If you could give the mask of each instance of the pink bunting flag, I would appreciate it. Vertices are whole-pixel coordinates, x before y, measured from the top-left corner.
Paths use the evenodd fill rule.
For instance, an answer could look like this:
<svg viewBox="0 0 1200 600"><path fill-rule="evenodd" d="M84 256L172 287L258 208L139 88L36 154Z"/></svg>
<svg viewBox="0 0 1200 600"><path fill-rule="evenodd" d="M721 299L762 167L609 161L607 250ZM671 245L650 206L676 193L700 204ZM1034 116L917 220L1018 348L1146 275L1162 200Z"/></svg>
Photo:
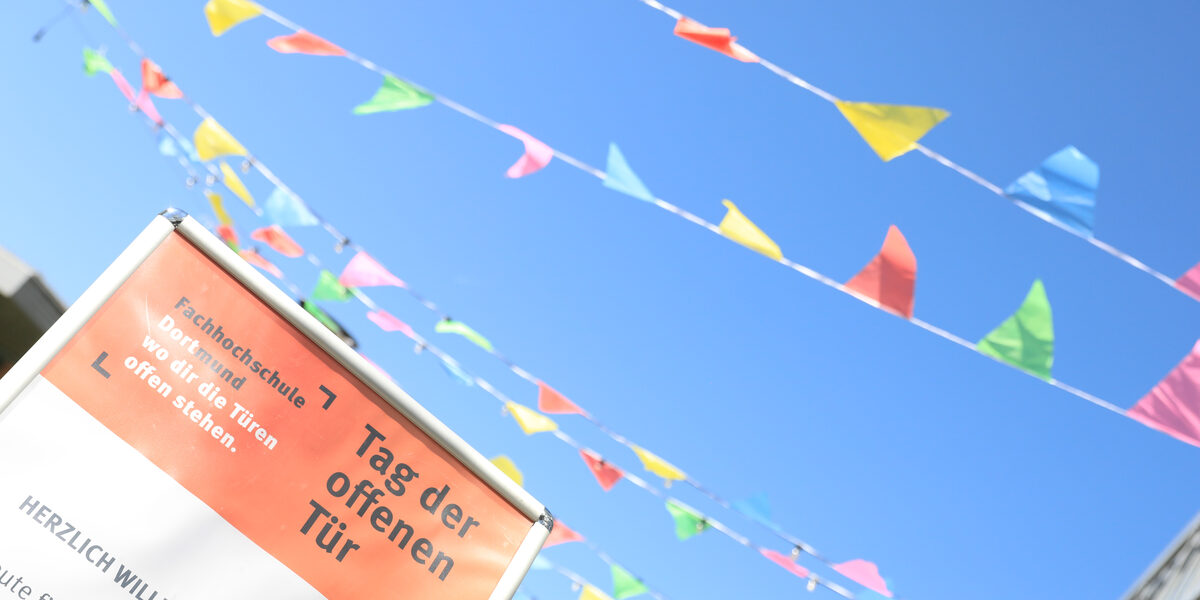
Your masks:
<svg viewBox="0 0 1200 600"><path fill-rule="evenodd" d="M914 294L917 266L916 258L903 235L893 224L889 229L881 250L859 273L846 283L846 287L876 301L882 306L911 319L913 312Z"/></svg>
<svg viewBox="0 0 1200 600"><path fill-rule="evenodd" d="M580 454L601 487L605 491L610 491L624 476L623 471L606 462L602 457L587 449L581 449Z"/></svg>
<svg viewBox="0 0 1200 600"><path fill-rule="evenodd" d="M345 50L307 31L301 31L291 34L272 38L267 42L268 46L280 53L296 53L323 56L346 56Z"/></svg>
<svg viewBox="0 0 1200 600"><path fill-rule="evenodd" d="M764 557L800 578L807 578L811 572L808 569L796 563L791 557L770 549L762 549L760 552Z"/></svg>
<svg viewBox="0 0 1200 600"><path fill-rule="evenodd" d="M575 414L586 415L587 413L577 405L555 390L543 382L539 382L538 408L542 413L557 414Z"/></svg>
<svg viewBox="0 0 1200 600"><path fill-rule="evenodd" d="M163 120L154 105L147 91L144 89L138 93L135 102L136 107L155 123L160 126L163 125Z"/></svg>
<svg viewBox="0 0 1200 600"><path fill-rule="evenodd" d="M266 271L281 280L284 275L278 268L263 257L255 249L244 249L239 252L240 256L250 264Z"/></svg>
<svg viewBox="0 0 1200 600"><path fill-rule="evenodd" d="M1195 299L1200 300L1200 264L1196 264L1175 282L1177 288Z"/></svg>
<svg viewBox="0 0 1200 600"><path fill-rule="evenodd" d="M1190 353L1175 368L1132 408L1127 411L1128 417L1192 445L1200 446L1200 342L1197 342Z"/></svg>
<svg viewBox="0 0 1200 600"><path fill-rule="evenodd" d="M507 170L506 176L510 178L520 178L531 174L545 167L552 159L554 155L554 150L544 143L515 127L507 124L500 124L497 128L509 135L522 141L525 147L525 152L522 157Z"/></svg>
<svg viewBox="0 0 1200 600"><path fill-rule="evenodd" d="M271 225L271 226L258 229L252 232L250 236L253 239L264 243L270 246L274 250L287 257L294 258L305 255L302 247L293 240L282 228L277 225Z"/></svg>
<svg viewBox="0 0 1200 600"><path fill-rule="evenodd" d="M364 251L359 251L351 260L343 270L339 278L339 282L346 287L394 286L404 288L406 284L387 270Z"/></svg>
<svg viewBox="0 0 1200 600"><path fill-rule="evenodd" d="M407 324L383 310L371 311L367 313L367 318L386 332L394 332L398 331L411 338L415 336L415 332Z"/></svg>
<svg viewBox="0 0 1200 600"><path fill-rule="evenodd" d="M888 598L892 598L893 594L888 588L886 582L879 573L878 568L874 563L861 559L854 559L834 566L834 570L861 585Z"/></svg>
<svg viewBox="0 0 1200 600"><path fill-rule="evenodd" d="M129 83L120 72L114 67L109 73L114 82L120 91L130 103L135 103L135 92Z"/></svg>
<svg viewBox="0 0 1200 600"><path fill-rule="evenodd" d="M585 540L583 536L567 527L561 520L556 520L553 528L542 548L548 548L556 545L575 542L581 542Z"/></svg>

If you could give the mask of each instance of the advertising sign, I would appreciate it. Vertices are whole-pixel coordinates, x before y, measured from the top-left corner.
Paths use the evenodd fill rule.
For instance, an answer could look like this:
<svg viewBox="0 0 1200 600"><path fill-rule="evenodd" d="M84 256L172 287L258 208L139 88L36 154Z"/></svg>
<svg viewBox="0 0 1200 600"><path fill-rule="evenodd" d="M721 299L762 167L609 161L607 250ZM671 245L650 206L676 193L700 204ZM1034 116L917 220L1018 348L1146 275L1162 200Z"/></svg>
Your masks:
<svg viewBox="0 0 1200 600"><path fill-rule="evenodd" d="M494 599L511 597L553 525L548 511L190 218L169 214L156 220L0 383L0 597L43 600L150 599Z"/></svg>

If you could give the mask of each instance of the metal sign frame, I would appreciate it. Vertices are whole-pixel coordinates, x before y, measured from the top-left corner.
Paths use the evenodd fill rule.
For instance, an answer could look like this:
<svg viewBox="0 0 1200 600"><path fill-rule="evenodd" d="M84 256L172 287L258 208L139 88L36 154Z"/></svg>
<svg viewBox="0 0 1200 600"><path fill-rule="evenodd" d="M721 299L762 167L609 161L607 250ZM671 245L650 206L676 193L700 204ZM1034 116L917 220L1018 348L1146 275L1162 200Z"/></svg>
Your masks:
<svg viewBox="0 0 1200 600"><path fill-rule="evenodd" d="M170 235L178 233L265 304L277 313L414 424L533 523L488 600L511 600L553 527L555 519L545 507L381 372L368 362L194 219L179 209L168 209L154 219L61 317L0 380L0 414L4 411L112 296L117 290Z"/></svg>

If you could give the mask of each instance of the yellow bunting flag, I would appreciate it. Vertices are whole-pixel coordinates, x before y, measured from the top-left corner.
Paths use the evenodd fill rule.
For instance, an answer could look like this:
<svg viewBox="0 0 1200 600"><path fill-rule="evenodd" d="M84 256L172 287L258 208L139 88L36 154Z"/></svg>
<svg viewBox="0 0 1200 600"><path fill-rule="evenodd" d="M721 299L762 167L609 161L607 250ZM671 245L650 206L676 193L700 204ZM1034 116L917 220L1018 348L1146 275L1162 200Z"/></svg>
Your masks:
<svg viewBox="0 0 1200 600"><path fill-rule="evenodd" d="M211 204L213 211L221 225L232 225L232 220L224 208L221 196L209 190L205 190L204 194Z"/></svg>
<svg viewBox="0 0 1200 600"><path fill-rule="evenodd" d="M783 255L778 245L751 221L729 200L723 200L722 204L729 210L719 225L720 232L728 238L740 244L779 261Z"/></svg>
<svg viewBox="0 0 1200 600"><path fill-rule="evenodd" d="M204 12L213 36L219 36L238 24L260 15L261 11L259 6L246 0L209 0L204 7Z"/></svg>
<svg viewBox="0 0 1200 600"><path fill-rule="evenodd" d="M530 408L515 402L510 401L506 403L506 408L526 434L530 435L535 433L553 431L558 429L557 423L546 416Z"/></svg>
<svg viewBox="0 0 1200 600"><path fill-rule="evenodd" d="M668 484L673 480L685 480L687 476L683 471L656 455L640 447L635 445L633 449L643 464L645 469L665 479Z"/></svg>
<svg viewBox="0 0 1200 600"><path fill-rule="evenodd" d="M914 149L917 142L936 125L949 116L949 112L940 108L837 101L836 106L862 137L884 161L889 161Z"/></svg>
<svg viewBox="0 0 1200 600"><path fill-rule="evenodd" d="M509 457L504 455L500 455L489 460L519 486L523 486L523 474Z"/></svg>
<svg viewBox="0 0 1200 600"><path fill-rule="evenodd" d="M220 156L231 155L247 156L248 152L231 134L212 118L208 116L198 127L194 134L194 143L197 153L201 160L208 161Z"/></svg>
<svg viewBox="0 0 1200 600"><path fill-rule="evenodd" d="M578 600L612 600L612 598L594 586L585 584Z"/></svg>
<svg viewBox="0 0 1200 600"><path fill-rule="evenodd" d="M253 209L256 203L250 193L235 172L226 162L222 161L219 166L222 174L222 179L225 186L246 204Z"/></svg>

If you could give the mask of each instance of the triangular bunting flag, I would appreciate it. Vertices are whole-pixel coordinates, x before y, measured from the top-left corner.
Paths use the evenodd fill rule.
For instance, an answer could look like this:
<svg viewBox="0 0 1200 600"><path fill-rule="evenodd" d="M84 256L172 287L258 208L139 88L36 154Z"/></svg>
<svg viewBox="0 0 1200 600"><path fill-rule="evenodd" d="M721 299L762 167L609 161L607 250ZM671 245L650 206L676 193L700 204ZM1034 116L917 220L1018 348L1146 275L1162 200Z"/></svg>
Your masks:
<svg viewBox="0 0 1200 600"><path fill-rule="evenodd" d="M605 491L609 491L623 478L624 474L622 470L606 462L602 457L587 449L581 449L580 454L600 486Z"/></svg>
<svg viewBox="0 0 1200 600"><path fill-rule="evenodd" d="M640 580L627 570L616 564L612 564L611 569L613 585L613 597L617 600L622 600L649 592L649 588Z"/></svg>
<svg viewBox="0 0 1200 600"><path fill-rule="evenodd" d="M148 58L143 58L141 65L142 69L142 89L161 98L170 99L179 99L183 97L182 91L171 81L165 76L158 65Z"/></svg>
<svg viewBox="0 0 1200 600"><path fill-rule="evenodd" d="M319 275L318 280L314 289L310 296L315 300L328 300L341 302L345 302L349 300L353 297L353 292L340 283L337 276L327 270L322 269Z"/></svg>
<svg viewBox="0 0 1200 600"><path fill-rule="evenodd" d="M847 288L874 300L884 307L898 313L906 318L911 318L913 313L914 293L917 265L915 257L902 233L894 225L889 227L882 249L865 267L846 284Z"/></svg>
<svg viewBox="0 0 1200 600"><path fill-rule="evenodd" d="M526 435L531 435L535 433L553 431L558 429L558 425L548 417L532 409L515 402L510 401L505 404L507 410L517 422Z"/></svg>
<svg viewBox="0 0 1200 600"><path fill-rule="evenodd" d="M441 363L444 371L454 379L460 383L468 387L471 387L475 385L475 380L455 363L444 360Z"/></svg>
<svg viewBox="0 0 1200 600"><path fill-rule="evenodd" d="M498 468L519 486L523 486L523 474L511 459L505 455L501 455L490 459L490 462Z"/></svg>
<svg viewBox="0 0 1200 600"><path fill-rule="evenodd" d="M543 168L552 160L554 153L552 148L521 130L511 125L502 124L497 126L498 129L523 142L525 151L521 158L507 170L506 176L510 178L519 178L533 173Z"/></svg>
<svg viewBox="0 0 1200 600"><path fill-rule="evenodd" d="M770 505L766 494L760 493L745 499L732 502L733 508L755 521L773 528Z"/></svg>
<svg viewBox="0 0 1200 600"><path fill-rule="evenodd" d="M114 68L110 61L103 55L89 48L83 48L84 68L85 74L90 76L100 72L109 73Z"/></svg>
<svg viewBox="0 0 1200 600"><path fill-rule="evenodd" d="M205 190L204 194L211 204L213 212L221 225L232 225L232 220L224 208L222 198L217 194L209 190Z"/></svg>
<svg viewBox="0 0 1200 600"><path fill-rule="evenodd" d="M764 557L800 578L806 578L810 575L810 571L806 568L796 563L791 557L770 549L759 550Z"/></svg>
<svg viewBox="0 0 1200 600"><path fill-rule="evenodd" d="M1196 300L1200 300L1200 262L1175 281L1176 287Z"/></svg>
<svg viewBox="0 0 1200 600"><path fill-rule="evenodd" d="M685 17L680 17L677 22L674 29L675 35L743 62L756 63L760 61L759 57L747 49L736 43L736 37L732 36L729 28L715 28L707 27Z"/></svg>
<svg viewBox="0 0 1200 600"><path fill-rule="evenodd" d="M241 250L239 254L250 264L263 270L274 276L278 279L282 279L283 275L279 269L259 254L256 250L250 248Z"/></svg>
<svg viewBox="0 0 1200 600"><path fill-rule="evenodd" d="M674 480L685 480L687 476L684 472L679 469L658 456L645 449L635 445L633 449L636 454L647 470L663 478L668 484Z"/></svg>
<svg viewBox="0 0 1200 600"><path fill-rule="evenodd" d="M606 169L606 176L603 181L604 186L644 201L653 202L655 198L631 168L615 143L610 143Z"/></svg>
<svg viewBox="0 0 1200 600"><path fill-rule="evenodd" d="M1060 223L1088 237L1092 237L1094 229L1095 194L1099 183L1099 166L1073 146L1068 146L1043 161L1040 166L1020 177L1006 188L1005 192L1008 196L1018 199L1047 214Z"/></svg>
<svg viewBox="0 0 1200 600"><path fill-rule="evenodd" d="M550 570L554 568L553 564L539 553L535 558L530 568L532 570Z"/></svg>
<svg viewBox="0 0 1200 600"><path fill-rule="evenodd" d="M269 219L275 224L283 226L314 226L319 225L320 221L299 198L277 187L272 192L264 204L264 211Z"/></svg>
<svg viewBox="0 0 1200 600"><path fill-rule="evenodd" d="M861 585L888 598L892 598L893 594L888 588L887 583L880 575L877 567L874 563L861 559L854 559L834 566L834 570Z"/></svg>
<svg viewBox="0 0 1200 600"><path fill-rule="evenodd" d="M546 541L543 545L543 548L547 548L564 543L581 542L585 540L584 536L576 532L570 528L561 520L556 520L553 528Z"/></svg>
<svg viewBox="0 0 1200 600"><path fill-rule="evenodd" d="M949 115L947 111L938 108L839 101L835 105L862 137L884 161L889 161L914 149L916 144L925 134Z"/></svg>
<svg viewBox="0 0 1200 600"><path fill-rule="evenodd" d="M319 306L314 303L306 301L301 301L301 305L307 312L313 316L329 330L340 337L345 337L345 331L326 313Z"/></svg>
<svg viewBox="0 0 1200 600"><path fill-rule="evenodd" d="M1163 432L1189 444L1200 446L1200 342L1197 342L1190 353L1177 366L1131 409L1127 411L1128 416L1150 427Z"/></svg>
<svg viewBox="0 0 1200 600"><path fill-rule="evenodd" d="M238 141L213 118L208 117L203 120L194 133L194 141L200 160L209 161L215 158L228 155L247 156L248 152Z"/></svg>
<svg viewBox="0 0 1200 600"><path fill-rule="evenodd" d="M229 248L236 252L240 251L238 237L232 225L222 225L217 228L217 234L225 243Z"/></svg>
<svg viewBox="0 0 1200 600"><path fill-rule="evenodd" d="M1051 377L1054 341L1051 308L1041 280L1035 280L1024 301L1017 311L978 343L978 351L1046 379Z"/></svg>
<svg viewBox="0 0 1200 600"><path fill-rule="evenodd" d="M149 95L145 90L141 90L137 95L134 103L138 110L142 112L152 121L159 126L163 126L163 120L152 101Z"/></svg>
<svg viewBox="0 0 1200 600"><path fill-rule="evenodd" d="M405 283L388 271L364 251L360 251L352 258L343 270L339 277L339 281L345 286L355 288L381 286L387 286L406 287Z"/></svg>
<svg viewBox="0 0 1200 600"><path fill-rule="evenodd" d="M390 75L386 75L382 85L371 99L355 107L352 112L357 115L361 115L423 107L434 101L433 96L406 82Z"/></svg>
<svg viewBox="0 0 1200 600"><path fill-rule="evenodd" d="M574 414L587 415L585 411L560 393L543 382L538 382L539 391L538 396L538 408L542 413L557 414Z"/></svg>
<svg viewBox="0 0 1200 600"><path fill-rule="evenodd" d="M190 142L183 138L176 139L166 132L163 132L160 139L159 148L160 153L166 156L174 157L179 156L179 148L183 148L187 158L194 162L201 162L194 148Z"/></svg>
<svg viewBox="0 0 1200 600"><path fill-rule="evenodd" d="M490 352L493 348L492 344L484 337L464 323L447 318L440 321L434 326L437 333L445 333L461 335L473 343Z"/></svg>
<svg viewBox="0 0 1200 600"><path fill-rule="evenodd" d="M585 584L582 590L578 600L613 600L609 596L594 586Z"/></svg>
<svg viewBox="0 0 1200 600"><path fill-rule="evenodd" d="M252 18L259 16L262 12L257 5L247 0L209 0L204 7L204 12L211 31L214 36L220 36L234 26Z"/></svg>
<svg viewBox="0 0 1200 600"><path fill-rule="evenodd" d="M782 259L782 252L778 245L742 213L733 202L723 199L722 204L729 210L719 225L719 229L724 236L746 247L777 260Z"/></svg>
<svg viewBox="0 0 1200 600"><path fill-rule="evenodd" d="M398 331L412 338L416 334L407 324L383 310L374 311L368 312L367 318L381 328L384 332L394 332Z"/></svg>
<svg viewBox="0 0 1200 600"><path fill-rule="evenodd" d="M341 48L307 31L299 31L292 34L276 37L268 40L267 45L278 52L283 53L294 53L324 56L345 56L346 52Z"/></svg>
<svg viewBox="0 0 1200 600"><path fill-rule="evenodd" d="M705 517L693 509L675 500L671 499L666 502L666 508L675 521L675 532L678 539L684 541L706 530L711 526Z"/></svg>
<svg viewBox="0 0 1200 600"><path fill-rule="evenodd" d="M304 255L304 251L283 229L276 225L267 226L253 231L250 236L253 239L265 243L277 252L289 258L296 258Z"/></svg>
<svg viewBox="0 0 1200 600"><path fill-rule="evenodd" d="M232 192L247 205L252 208L256 205L253 198L234 170L226 162L222 161L219 165L219 169L222 175L222 183Z"/></svg>
<svg viewBox="0 0 1200 600"><path fill-rule="evenodd" d="M119 70L113 67L108 73L121 93L127 100L129 103L133 104L136 102L135 97L135 93L131 85Z"/></svg>
<svg viewBox="0 0 1200 600"><path fill-rule="evenodd" d="M84 3L90 5L95 8L98 13L111 25L115 27L118 25L114 15L108 6L105 0L84 0Z"/></svg>

